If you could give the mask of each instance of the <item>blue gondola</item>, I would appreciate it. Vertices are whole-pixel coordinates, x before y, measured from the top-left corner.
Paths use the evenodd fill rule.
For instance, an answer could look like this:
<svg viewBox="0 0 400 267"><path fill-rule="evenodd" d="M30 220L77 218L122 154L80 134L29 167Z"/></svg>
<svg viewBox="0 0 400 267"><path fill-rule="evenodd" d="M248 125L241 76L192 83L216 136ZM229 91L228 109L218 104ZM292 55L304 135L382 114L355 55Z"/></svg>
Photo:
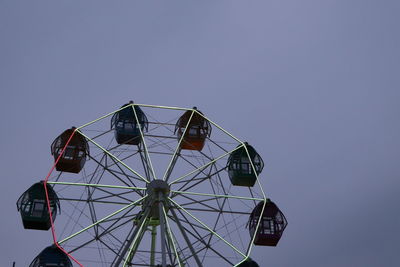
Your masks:
<svg viewBox="0 0 400 267"><path fill-rule="evenodd" d="M259 265L254 261L250 259L247 259L247 260L238 265L237 267L259 267Z"/></svg>
<svg viewBox="0 0 400 267"><path fill-rule="evenodd" d="M141 142L141 137L140 130L144 131L148 131L148 121L146 116L139 106L133 105L133 101L130 102L122 106L120 111L116 112L113 116L111 120L111 128L114 128L115 134L115 138L118 144L122 144L137 145ZM136 112L136 117L134 116Z"/></svg>
<svg viewBox="0 0 400 267"><path fill-rule="evenodd" d="M51 226L51 222L46 201L46 197L45 190L43 181L33 185L20 196L17 202L17 208L21 215L23 225L25 229L48 230ZM56 219L57 212L60 208L59 200L55 192L51 186L47 183L47 190L49 198L50 209L51 209L53 221Z"/></svg>
<svg viewBox="0 0 400 267"><path fill-rule="evenodd" d="M238 186L245 186L250 187L254 186L258 176L261 172L264 166L264 163L262 159L255 149L246 142L245 145L231 153L228 159L227 164L228 174L232 184ZM251 162L254 164L255 173L252 167ZM245 147L247 148L248 154L247 153Z"/></svg>
<svg viewBox="0 0 400 267"><path fill-rule="evenodd" d="M30 267L73 267L72 263L68 256L56 246L52 245L44 249L32 262L29 266Z"/></svg>

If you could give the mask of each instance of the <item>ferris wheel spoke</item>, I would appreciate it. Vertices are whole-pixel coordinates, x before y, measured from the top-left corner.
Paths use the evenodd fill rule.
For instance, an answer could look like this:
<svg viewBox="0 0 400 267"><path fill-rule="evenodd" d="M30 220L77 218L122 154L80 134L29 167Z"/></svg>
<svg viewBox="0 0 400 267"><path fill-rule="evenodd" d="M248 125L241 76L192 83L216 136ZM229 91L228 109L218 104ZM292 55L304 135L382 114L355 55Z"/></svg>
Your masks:
<svg viewBox="0 0 400 267"><path fill-rule="evenodd" d="M123 186L113 185L95 184L80 183L68 182L55 182L49 181L46 183L57 185L55 184L61 185L65 185L80 186L93 187L97 187L102 188L100 187L106 188L121 189L125 189L142 190L146 190L146 188L140 187Z"/></svg>
<svg viewBox="0 0 400 267"><path fill-rule="evenodd" d="M190 200L192 202L181 203L181 206L184 207L189 206L197 204L209 209L211 211L218 212L221 210L219 209L214 207L208 204L205 203L210 201L217 200L219 199L215 197L212 198L209 198L201 200L198 200L186 195L180 195L186 199Z"/></svg>
<svg viewBox="0 0 400 267"><path fill-rule="evenodd" d="M116 237L112 234L112 231L126 224L131 221L129 219L124 222L123 222L116 226L114 225L117 223L122 219L126 217L123 216L119 218L115 221L115 222L106 228L99 224L94 228L101 228L102 232L103 233L99 233L99 231L96 231L94 235L92 235L92 239L89 240L80 245L75 246L75 248L69 252L72 253L84 247L93 242L101 241L103 236L107 236L108 241L111 245L112 244L115 246L114 240L115 241L119 242L122 246L122 242ZM112 237L112 241L111 239L110 237Z"/></svg>
<svg viewBox="0 0 400 267"><path fill-rule="evenodd" d="M193 246L198 244L202 244L204 246L201 248L196 248L196 250L195 254L198 255L198 253L206 249L207 248L213 252L222 259L226 261L228 264L233 265L233 263L224 255L213 248L209 246L209 244L205 242L205 238L208 236L212 236L212 233L208 233L206 236L202 236L195 227L196 225L190 222L184 214L178 209L177 209L181 215L184 221L191 229L189 229L183 225L181 224L182 228L185 232L186 233L193 237L196 241L195 242L191 242L189 243ZM183 261L185 261L193 257L194 257L191 252L190 255L184 258ZM170 217L177 225L177 221L181 221L180 220L179 218L175 219L174 217ZM191 249L188 247L183 249L182 250L182 251L186 249ZM205 228L199 227L203 230Z"/></svg>
<svg viewBox="0 0 400 267"><path fill-rule="evenodd" d="M198 114L208 121L210 123L216 127L227 135L229 136L237 142L242 143L242 141L237 138L233 135L227 131L219 125L207 117L203 114L198 112Z"/></svg>
<svg viewBox="0 0 400 267"><path fill-rule="evenodd" d="M170 226L167 215L165 211L165 208L163 208L163 216L164 216L167 227L167 232L169 237L170 243L172 243L173 248L175 253L176 259L178 262L179 267L185 266L182 263L181 259L177 250L177 245L178 243L175 238Z"/></svg>
<svg viewBox="0 0 400 267"><path fill-rule="evenodd" d="M198 171L204 170L212 164L225 157L229 155L238 149L242 147L240 146L237 147L228 152L223 154L207 163L203 165L197 169L190 172L178 178L170 183L170 185L171 185L191 175L196 173Z"/></svg>
<svg viewBox="0 0 400 267"><path fill-rule="evenodd" d="M93 124L106 118L111 116L125 108L121 107L123 108L120 108L112 112L106 114L96 119L82 125L78 127L77 126L77 130L80 130L89 126Z"/></svg>
<svg viewBox="0 0 400 267"><path fill-rule="evenodd" d="M173 216L175 219L175 223L177 224L180 231L191 252L191 253L195 259L196 263L197 263L198 267L203 267L201 262L197 255L197 254L192 245L187 235L174 210L175 209L171 209L171 212ZM166 213L165 216L166 218Z"/></svg>
<svg viewBox="0 0 400 267"><path fill-rule="evenodd" d="M134 113L136 124L137 125L139 125L138 129L139 129L140 134L142 142L143 142L143 146L145 154L146 165L150 166L149 167L149 173L151 173L153 179L156 179L156 174L154 169L152 163L148 150L142 129L140 126L140 122L135 108L135 104L131 104L133 105L131 106ZM149 176L148 178L150 178Z"/></svg>
<svg viewBox="0 0 400 267"><path fill-rule="evenodd" d="M126 254L127 254L127 256L124 261L123 266L124 267L130 262L135 254L137 249L138 249L138 244L143 237L147 224L146 219L150 212L150 208L148 207L147 207L140 221L140 227L136 227L137 231L136 230L132 233L131 237L128 238L126 244L123 248L120 255L117 258L114 266L117 267L119 266Z"/></svg>
<svg viewBox="0 0 400 267"><path fill-rule="evenodd" d="M174 205L178 207L200 224L204 227L211 233L220 239L226 244L239 254L245 257L247 256L244 254L238 249L233 245L224 239L224 238L214 231L204 223L189 212L184 208L180 206L180 205L170 198L168 198Z"/></svg>
<svg viewBox="0 0 400 267"><path fill-rule="evenodd" d="M226 170L226 167L224 167L212 173L212 168L210 168L209 174L205 175L207 176L202 178L183 180L176 183L179 183L184 182L185 184L181 186L178 190L179 191L186 191L191 189L206 181L209 181L213 177L217 175L221 172Z"/></svg>
<svg viewBox="0 0 400 267"><path fill-rule="evenodd" d="M134 192L138 194L139 196L143 197L142 191L146 190L146 188L139 187L123 186L114 185L96 184L81 183L69 182L55 182L47 181L48 184L56 185L73 186L85 187L90 188L96 188L97 190L107 194L108 195L94 198L92 198L93 192L89 195L87 200L79 199L74 199L70 198L67 200L76 201L82 201L86 202L90 199L91 202L107 203L120 204L127 204L131 203L131 199L123 197L122 195L127 194ZM129 203L124 203L113 201L101 201L104 199L111 198L113 197L118 198L126 201ZM129 190L124 192L112 192L106 189Z"/></svg>
<svg viewBox="0 0 400 267"><path fill-rule="evenodd" d="M118 164L118 162L116 161L111 162L113 163L108 163L107 158L108 154L107 154L102 151L101 154L103 154L105 157L105 165L101 165L106 169L110 169L110 167L112 167ZM130 153L129 155L122 157L122 155L120 155L114 156L119 159L123 162L133 157L138 154L139 154L139 151L135 151L137 152ZM130 177L140 181L142 181L143 180L136 177L127 175ZM116 148L122 145L115 146L117 147L107 149L107 150L112 151ZM122 152L127 152L127 150L125 150ZM97 159L96 161L95 159L96 163L98 163ZM113 171L117 173L115 170ZM94 159L96 158L94 157L93 157ZM114 159L113 157L112 159Z"/></svg>
<svg viewBox="0 0 400 267"><path fill-rule="evenodd" d="M162 180L167 181L168 181L169 177L176 162L178 157L178 155L181 149L180 150L181 144L182 142L192 119L193 115L195 111L193 110L187 122L184 130L183 133L179 139L178 143L175 149L173 157L172 157L168 166L166 169L164 174Z"/></svg>
<svg viewBox="0 0 400 267"><path fill-rule="evenodd" d="M67 237L57 243L61 244L82 233L94 227L102 222L131 207L142 201L146 197L143 197L131 203L114 212L92 224L73 234L68 237Z"/></svg>
<svg viewBox="0 0 400 267"><path fill-rule="evenodd" d="M163 203L161 200L158 204L158 208L160 216L159 215L160 221L160 231L161 243L162 263L162 267L166 267L167 263L166 262L166 249L165 242L166 244L165 235L165 220L163 214ZM160 192L159 197L162 197L161 193Z"/></svg>
<svg viewBox="0 0 400 267"><path fill-rule="evenodd" d="M139 153L142 164L143 169L146 177L150 180L151 175L150 177L151 170L147 160L146 154L145 156L142 151L140 150L142 149L139 149Z"/></svg>
<svg viewBox="0 0 400 267"><path fill-rule="evenodd" d="M113 162L115 166L117 166L120 171L121 172L114 171L116 170L111 170L108 166L104 166L104 169L107 171L117 179L123 183L124 184L128 186L129 186L129 184L121 179L118 175L114 174L116 173L121 174L135 187L136 187L135 183L131 180L131 176L132 178L140 181L141 180L137 178L129 175L123 170L116 160L112 157L110 157Z"/></svg>
<svg viewBox="0 0 400 267"><path fill-rule="evenodd" d="M247 200L255 200L262 201L265 199L263 198L259 198L249 197L230 195L225 195L215 194L203 193L193 192L181 191L171 190L171 192L181 195L188 195L203 196L219 198L225 198ZM174 202L175 204L175 201Z"/></svg>
<svg viewBox="0 0 400 267"><path fill-rule="evenodd" d="M179 191L185 191L189 190L189 189L199 185L205 181L209 180L211 178L211 174L212 168L210 168L208 172L209 173L206 173L202 170L203 171L199 172L190 179L186 180L184 180L185 184L181 186L178 190ZM204 177L196 178L201 174L203 174L206 176ZM172 197L175 197L176 195L177 194L173 194ZM190 185L190 186L187 185L191 184ZM179 181L182 182L184 181Z"/></svg>
<svg viewBox="0 0 400 267"><path fill-rule="evenodd" d="M97 190L107 194L106 196L96 197L97 198L92 198L92 202L102 202L102 200L107 199L117 198L123 200L127 201L123 203L121 204L127 204L131 203L131 198L125 197L123 196L125 195L134 193L131 191L128 191L115 193L110 191L103 188L97 188ZM139 194L139 196L143 197L143 194ZM109 203L112 203L110 200ZM135 190L134 192L137 193Z"/></svg>
<svg viewBox="0 0 400 267"><path fill-rule="evenodd" d="M114 159L126 168L143 180L144 182L149 183L149 181L134 170L127 165L122 161L116 157L107 150L105 149L96 142L90 138L86 135L81 132L82 131L77 130L80 134L84 136L88 141L92 143L97 147L100 149L109 156Z"/></svg>

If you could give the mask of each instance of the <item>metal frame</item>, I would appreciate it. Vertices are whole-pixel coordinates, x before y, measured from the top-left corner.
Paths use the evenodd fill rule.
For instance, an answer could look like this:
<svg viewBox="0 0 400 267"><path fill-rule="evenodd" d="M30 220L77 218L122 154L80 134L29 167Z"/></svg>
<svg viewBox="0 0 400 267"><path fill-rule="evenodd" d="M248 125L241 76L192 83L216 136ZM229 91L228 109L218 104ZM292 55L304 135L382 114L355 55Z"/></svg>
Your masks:
<svg viewBox="0 0 400 267"><path fill-rule="evenodd" d="M257 181L258 196L254 196L252 189L243 191L241 195L231 195L229 186L224 184L221 174L226 168L226 164L219 164L233 152L240 148L244 147L250 160L252 169L256 174L254 165L244 143L217 124L196 110L183 108L138 104L133 103L76 128L74 134L79 134L86 138L89 144L100 151L98 155L90 156L90 160L97 166L92 172L84 175L85 181L68 182L69 174L58 174L45 181L62 192L68 188L84 188L84 193L79 197L60 196L60 200L70 202L78 213L92 223L81 227L80 217L69 216L75 223L74 228L82 228L58 240L53 232L56 243L67 248L67 243L94 229L94 234L79 246L69 250L70 254L97 243L100 259L107 262L106 255L101 251L108 251L115 256L110 265L101 266L131 266L131 264L155 267L157 260L163 267L167 267L168 259L171 265L182 267L190 260L190 266L203 267L207 262L208 255L213 254L229 264L236 266L248 258L251 252L255 236L251 237L246 247L240 249L230 241L232 232L240 229L235 220L227 222L225 216L248 216L252 211L236 210L229 205L230 201L240 202L249 207L257 201L265 201L266 197L258 178ZM145 133L139 128L142 141L136 151L126 156L120 157L126 151L116 152L121 146L105 146L96 140L103 137L110 132L110 129L91 138L84 130L125 108L132 108L137 122L138 118L134 106L157 109L184 111L192 111L191 116L187 123L188 127L195 112L206 119L223 134L230 138L235 145L234 149L228 149L210 137L206 138L211 144L219 147L222 153L215 157L204 152L184 152L180 148L187 127L180 138ZM146 185L157 179L164 180L173 188L167 197L161 194L150 199L151 206L158 205L159 225L151 225L149 217L150 211L148 207L135 214L134 210L138 209L147 198L146 187L137 186L139 183ZM171 156L169 163L162 176L158 178L151 158L151 154L167 155ZM121 227L126 227L137 214L142 214L141 220L131 227L124 241L115 233ZM170 180L173 170L179 165L180 159L194 169L185 174ZM123 206L99 219L98 206L106 204ZM144 170L144 176L126 163L136 155L139 156ZM228 249L237 256L234 260L212 246L214 243L224 244L224 250ZM211 226L195 215L201 212L216 217ZM104 184L102 180L104 175L108 175L123 185L111 184ZM150 233L150 248L139 248L147 233ZM141 257L138 262L133 262L137 253L149 254L148 263ZM148 123L167 128L175 125L171 123L156 122ZM153 145L163 145L166 151L151 151ZM162 141L176 139L178 142L175 148ZM208 187L208 192L196 192L191 189ZM161 252L156 249L159 235ZM137 199L130 199L131 195L136 195ZM89 214L84 213L88 206ZM179 237L185 242L179 243ZM149 146L148 140L154 143ZM161 261L157 256L161 253ZM223 231L224 236L217 232ZM260 220L257 225L257 230L260 224ZM57 223L53 228L57 229Z"/></svg>

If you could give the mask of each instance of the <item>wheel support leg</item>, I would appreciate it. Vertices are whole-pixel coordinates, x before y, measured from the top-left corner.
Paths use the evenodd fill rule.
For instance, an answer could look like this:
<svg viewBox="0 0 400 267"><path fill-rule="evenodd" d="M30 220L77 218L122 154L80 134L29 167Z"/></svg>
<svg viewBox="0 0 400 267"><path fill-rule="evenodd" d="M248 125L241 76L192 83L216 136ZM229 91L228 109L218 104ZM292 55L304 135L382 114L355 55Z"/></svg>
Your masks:
<svg viewBox="0 0 400 267"><path fill-rule="evenodd" d="M186 233L179 220L179 219L176 214L173 208L170 209L170 210L182 234L191 252L194 257L196 262L199 267L203 267L201 262L196 253Z"/></svg>
<svg viewBox="0 0 400 267"><path fill-rule="evenodd" d="M126 253L128 252L129 248L137 235L142 233L139 233L139 230L141 230L142 226L145 222L150 211L149 207L148 209L147 207L139 223L136 227L134 231L132 232L131 236L128 237L126 243L123 247L123 248L120 252L115 261L114 267L119 267ZM140 224L140 228L139 226Z"/></svg>
<svg viewBox="0 0 400 267"><path fill-rule="evenodd" d="M156 242L157 230L156 226L152 226L151 237L152 237L151 242L151 250L150 261L150 265L151 267L155 267L155 256Z"/></svg>
<svg viewBox="0 0 400 267"><path fill-rule="evenodd" d="M160 231L161 243L162 261L162 267L167 267L166 260L166 256L165 231L165 223L163 213L163 207L162 196L160 192L159 198L160 200L158 205L159 207Z"/></svg>

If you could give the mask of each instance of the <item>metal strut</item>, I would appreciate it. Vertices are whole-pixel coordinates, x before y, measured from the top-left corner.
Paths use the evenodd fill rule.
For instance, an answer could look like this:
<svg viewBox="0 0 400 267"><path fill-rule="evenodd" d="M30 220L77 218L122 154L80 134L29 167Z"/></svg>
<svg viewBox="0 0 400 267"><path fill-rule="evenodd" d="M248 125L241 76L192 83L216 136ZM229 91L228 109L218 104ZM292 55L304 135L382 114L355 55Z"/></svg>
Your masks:
<svg viewBox="0 0 400 267"><path fill-rule="evenodd" d="M119 255L117 255L116 259L114 259L115 264L111 266L115 267L119 267L125 255L128 251L132 244L132 243L137 235L141 233L138 232L140 231L142 227L139 227L144 223L148 216L150 212L150 208L148 207L146 207L145 211L143 214L143 215L135 229L131 234L126 240L126 244L122 246L120 251Z"/></svg>
<svg viewBox="0 0 400 267"><path fill-rule="evenodd" d="M191 252L194 257L196 262L199 267L203 267L203 266L194 249L186 233L179 220L179 219L176 214L173 208L170 209L170 210L174 218L176 223L182 234Z"/></svg>
<svg viewBox="0 0 400 267"><path fill-rule="evenodd" d="M158 205L159 211L160 217L159 215L160 223L160 231L161 243L162 261L162 267L167 267L166 258L165 236L165 223L163 213L163 201L161 201L163 198L161 191L159 194L159 201Z"/></svg>

